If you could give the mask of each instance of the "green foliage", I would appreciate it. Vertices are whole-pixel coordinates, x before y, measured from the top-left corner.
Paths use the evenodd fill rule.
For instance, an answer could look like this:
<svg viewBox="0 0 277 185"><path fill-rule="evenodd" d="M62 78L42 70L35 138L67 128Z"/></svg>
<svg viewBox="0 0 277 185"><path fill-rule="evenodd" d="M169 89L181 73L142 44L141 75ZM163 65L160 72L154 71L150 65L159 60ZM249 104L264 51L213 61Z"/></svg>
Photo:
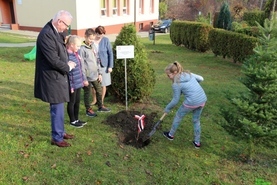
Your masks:
<svg viewBox="0 0 277 185"><path fill-rule="evenodd" d="M238 28L235 32L244 34L249 36L258 37L260 34L258 27L254 26L250 27L247 27L239 29Z"/></svg>
<svg viewBox="0 0 277 185"><path fill-rule="evenodd" d="M271 34L276 27L276 22L266 19L263 27L259 25L260 30L264 34L259 39L259 44L254 49L254 55L245 60L242 66L242 72L245 76L240 81L249 89L248 93L233 99L231 101L236 107L234 111L230 111L226 118L230 125L227 126L227 130L233 129L235 133L240 132L240 136L249 140L249 146L252 146L253 143L264 142L264 141L268 144L276 144L277 140L277 63L277 53L276 55L277 40ZM253 151L249 149L249 156L251 156Z"/></svg>
<svg viewBox="0 0 277 185"><path fill-rule="evenodd" d="M233 21L231 25L231 31L236 31L243 28L243 25L239 22Z"/></svg>
<svg viewBox="0 0 277 185"><path fill-rule="evenodd" d="M265 5L264 8L266 18L270 18L271 13L273 6L273 0L267 0Z"/></svg>
<svg viewBox="0 0 277 185"><path fill-rule="evenodd" d="M226 30L230 30L231 28L231 14L228 3L226 2L225 1L221 7L219 15L218 15L216 27L219 28L225 29Z"/></svg>
<svg viewBox="0 0 277 185"><path fill-rule="evenodd" d="M258 37L260 35L259 30L257 26L249 26L249 24L245 21L237 22L233 21L235 22L232 22L232 27L231 31L233 31L239 33L245 34L249 36Z"/></svg>
<svg viewBox="0 0 277 185"><path fill-rule="evenodd" d="M170 37L171 39L173 44L178 45L183 45L187 48L191 50L194 50L202 52L209 50L209 46L208 39L209 31L213 29L211 25L210 24L202 23L191 21L175 21L171 24L170 33Z"/></svg>
<svg viewBox="0 0 277 185"><path fill-rule="evenodd" d="M210 24L211 21L210 18L211 20L210 15L209 13L207 17L206 17L201 14L202 15L198 15L196 19L196 22L207 23L205 24Z"/></svg>
<svg viewBox="0 0 277 185"><path fill-rule="evenodd" d="M224 57L223 58L227 57L231 57L235 63L237 62L241 62L249 55L253 54L253 49L256 45L257 41L257 38L248 36L247 35L233 32L222 29L214 29L209 32L209 44L212 51L216 56L220 55Z"/></svg>
<svg viewBox="0 0 277 185"><path fill-rule="evenodd" d="M263 11L259 11L255 10L257 11L251 11L245 12L243 16L243 20L247 22L249 26L257 26L257 25L256 21L257 22L261 25L263 25L264 21L266 18L266 13Z"/></svg>
<svg viewBox="0 0 277 185"><path fill-rule="evenodd" d="M165 19L166 18L167 8L168 8L166 2L163 2L163 1L159 3L159 18L161 19Z"/></svg>
<svg viewBox="0 0 277 185"><path fill-rule="evenodd" d="M116 59L116 46L127 45L134 45L134 55L135 53L134 59L126 59L127 76L128 98L128 102L134 102L139 101L145 98L149 97L153 90L156 81L155 78L155 74L153 69L147 57L147 53L146 52L143 44L142 44L137 36L135 28L132 24L124 26L119 34L116 39L113 45L113 48L115 59L114 58L115 65L113 69L112 76L113 81L112 85L112 89L111 93L117 97L120 101L125 101L126 97L125 92L125 59Z"/></svg>

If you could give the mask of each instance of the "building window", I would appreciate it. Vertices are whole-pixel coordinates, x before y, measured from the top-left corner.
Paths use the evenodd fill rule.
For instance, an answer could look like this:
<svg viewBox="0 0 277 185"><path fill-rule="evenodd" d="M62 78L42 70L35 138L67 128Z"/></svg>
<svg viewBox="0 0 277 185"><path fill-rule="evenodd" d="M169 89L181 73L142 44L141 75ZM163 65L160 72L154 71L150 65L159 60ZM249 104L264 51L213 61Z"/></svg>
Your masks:
<svg viewBox="0 0 277 185"><path fill-rule="evenodd" d="M139 30L143 30L143 23L140 23L139 26Z"/></svg>
<svg viewBox="0 0 277 185"><path fill-rule="evenodd" d="M150 13L154 13L154 0L150 0L150 10L149 8L150 12Z"/></svg>
<svg viewBox="0 0 277 185"><path fill-rule="evenodd" d="M139 13L142 14L144 13L144 7L143 9L144 5L144 0L139 0Z"/></svg>
<svg viewBox="0 0 277 185"><path fill-rule="evenodd" d="M117 0L113 0L113 16L117 16L118 15L118 11Z"/></svg>
<svg viewBox="0 0 277 185"><path fill-rule="evenodd" d="M106 0L101 0L101 16L107 16L107 7Z"/></svg>
<svg viewBox="0 0 277 185"><path fill-rule="evenodd" d="M123 15L127 15L127 0L123 0L123 4L122 11Z"/></svg>

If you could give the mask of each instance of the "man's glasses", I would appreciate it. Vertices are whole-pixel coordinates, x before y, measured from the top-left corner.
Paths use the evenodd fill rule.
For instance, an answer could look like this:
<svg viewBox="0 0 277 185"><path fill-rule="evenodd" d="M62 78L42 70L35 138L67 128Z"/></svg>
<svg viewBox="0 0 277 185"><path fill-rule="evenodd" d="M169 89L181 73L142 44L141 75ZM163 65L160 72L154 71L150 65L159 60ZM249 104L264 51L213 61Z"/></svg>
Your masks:
<svg viewBox="0 0 277 185"><path fill-rule="evenodd" d="M63 21L63 20L59 20L68 28L71 26L67 24Z"/></svg>

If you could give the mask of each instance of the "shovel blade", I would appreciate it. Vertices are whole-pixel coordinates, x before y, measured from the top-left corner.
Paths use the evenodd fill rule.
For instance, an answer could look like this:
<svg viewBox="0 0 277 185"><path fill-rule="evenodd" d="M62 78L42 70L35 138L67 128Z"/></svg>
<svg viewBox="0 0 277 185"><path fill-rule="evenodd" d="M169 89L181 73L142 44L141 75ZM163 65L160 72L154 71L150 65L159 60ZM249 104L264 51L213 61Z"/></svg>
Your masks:
<svg viewBox="0 0 277 185"><path fill-rule="evenodd" d="M163 120L159 120L154 126L150 133L149 132L148 137L150 137L156 132L156 128L159 126L162 121Z"/></svg>

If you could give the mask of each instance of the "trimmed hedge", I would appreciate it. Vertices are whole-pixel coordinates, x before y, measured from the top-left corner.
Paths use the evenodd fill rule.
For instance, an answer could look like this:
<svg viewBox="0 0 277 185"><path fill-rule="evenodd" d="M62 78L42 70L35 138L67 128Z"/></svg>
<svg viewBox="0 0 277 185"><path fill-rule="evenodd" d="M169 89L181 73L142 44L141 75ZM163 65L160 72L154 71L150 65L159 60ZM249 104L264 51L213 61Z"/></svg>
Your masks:
<svg viewBox="0 0 277 185"><path fill-rule="evenodd" d="M234 63L238 62L241 62L248 56L253 54L253 49L256 45L258 41L258 39L254 37L243 34L227 31L223 29L214 29L210 31L209 36L209 42L210 48L212 51L216 56L220 55L224 57L222 58L228 57L233 58Z"/></svg>
<svg viewBox="0 0 277 185"><path fill-rule="evenodd" d="M187 21L174 21L171 25L170 33L170 37L173 44L178 45L176 46L183 45L189 49L198 51L203 52L209 50L209 44L208 39L209 31L213 29L211 25L204 23L195 22Z"/></svg>
<svg viewBox="0 0 277 185"><path fill-rule="evenodd" d="M249 55L253 54L253 49L258 41L258 39L252 36L249 36L242 33L238 33L225 30L224 29L214 28L210 24L188 21L174 21L171 25L170 36L172 43L178 46L184 46L189 49L201 52L205 52L211 49L213 53L217 56L223 56L223 58L232 58L234 62L241 62Z"/></svg>
<svg viewBox="0 0 277 185"><path fill-rule="evenodd" d="M267 17L265 11L249 11L245 12L243 16L243 20L247 22L249 25L250 26L257 26L256 22L257 22L261 25L263 26L264 25L264 21Z"/></svg>

